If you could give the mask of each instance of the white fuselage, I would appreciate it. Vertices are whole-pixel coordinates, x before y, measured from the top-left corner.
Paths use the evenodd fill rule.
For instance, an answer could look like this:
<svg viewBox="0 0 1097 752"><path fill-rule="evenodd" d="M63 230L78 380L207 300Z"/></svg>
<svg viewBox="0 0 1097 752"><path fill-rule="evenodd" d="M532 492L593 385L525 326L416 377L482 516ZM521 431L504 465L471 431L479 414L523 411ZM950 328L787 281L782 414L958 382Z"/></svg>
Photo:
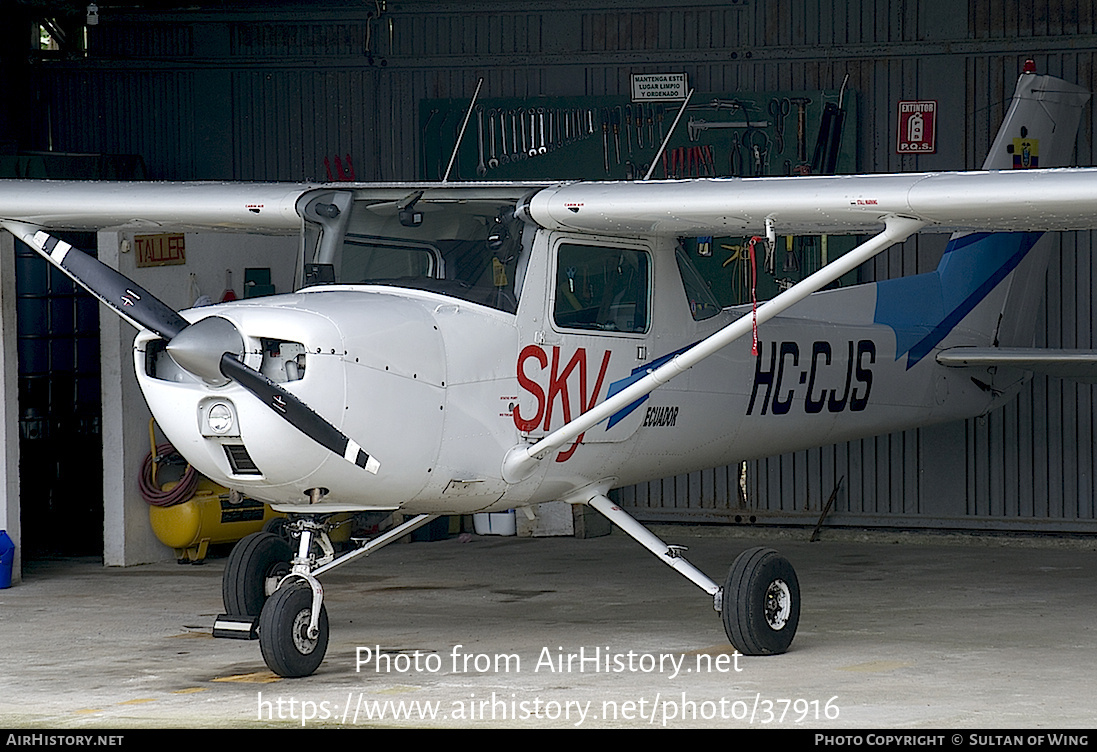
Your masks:
<svg viewBox="0 0 1097 752"><path fill-rule="evenodd" d="M502 478L503 457L511 447L543 436L606 398L620 383L750 311L730 309L695 322L675 259L673 239L605 237L539 230L532 244L516 314L432 292L376 285L313 287L301 292L186 311L188 321L215 314L231 321L246 338L246 363L267 373L278 358L265 354L274 340L288 356L299 352L285 342L304 346L302 374L281 384L367 450L381 465L373 475L314 443L239 385L210 386L161 357L159 367L149 367L152 334L141 333L134 347L140 385L162 430L195 467L213 480L279 506L310 512L374 509L463 513L569 498L585 487L609 488L709 467L979 413L992 399L962 372L946 370L928 358L910 370L897 356L893 329L872 323L876 285L820 293L760 328L758 357L752 356L750 336L739 340L651 394L639 404L588 431L579 442L544 459L529 478L509 485ZM650 261L646 307L651 323L642 331L581 330L558 322L557 299L569 295L561 290L557 250L575 242L646 254ZM238 422L228 435L214 435L203 422L211 402L230 402ZM310 504L311 489L322 489L322 501ZM242 446L248 461L232 462Z"/></svg>

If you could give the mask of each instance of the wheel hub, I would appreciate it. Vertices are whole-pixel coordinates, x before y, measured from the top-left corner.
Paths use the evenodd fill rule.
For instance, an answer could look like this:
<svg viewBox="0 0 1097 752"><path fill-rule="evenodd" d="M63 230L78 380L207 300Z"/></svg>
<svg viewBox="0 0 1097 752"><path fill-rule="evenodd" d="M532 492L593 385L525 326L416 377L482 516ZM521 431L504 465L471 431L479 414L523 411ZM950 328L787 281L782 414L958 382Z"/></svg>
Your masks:
<svg viewBox="0 0 1097 752"><path fill-rule="evenodd" d="M787 624L791 611L791 594L788 586L782 579L775 579L769 586L766 592L764 606L765 618L770 627L776 630L781 630Z"/></svg>
<svg viewBox="0 0 1097 752"><path fill-rule="evenodd" d="M311 609L304 609L299 611L294 620L292 631L294 645L298 652L303 655L311 654L317 645L317 640L313 639L308 636L311 616Z"/></svg>

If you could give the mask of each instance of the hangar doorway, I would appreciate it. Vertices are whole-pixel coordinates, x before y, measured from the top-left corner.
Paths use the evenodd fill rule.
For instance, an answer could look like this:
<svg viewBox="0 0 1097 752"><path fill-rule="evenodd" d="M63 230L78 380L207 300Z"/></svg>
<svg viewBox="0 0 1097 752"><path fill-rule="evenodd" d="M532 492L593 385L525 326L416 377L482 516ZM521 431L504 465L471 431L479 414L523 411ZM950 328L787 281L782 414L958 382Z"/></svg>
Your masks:
<svg viewBox="0 0 1097 752"><path fill-rule="evenodd" d="M20 505L23 560L76 556L103 556L103 497L98 302L23 243L16 241L15 248L19 379ZM77 247L94 252L96 241L95 233L69 233L62 238Z"/></svg>

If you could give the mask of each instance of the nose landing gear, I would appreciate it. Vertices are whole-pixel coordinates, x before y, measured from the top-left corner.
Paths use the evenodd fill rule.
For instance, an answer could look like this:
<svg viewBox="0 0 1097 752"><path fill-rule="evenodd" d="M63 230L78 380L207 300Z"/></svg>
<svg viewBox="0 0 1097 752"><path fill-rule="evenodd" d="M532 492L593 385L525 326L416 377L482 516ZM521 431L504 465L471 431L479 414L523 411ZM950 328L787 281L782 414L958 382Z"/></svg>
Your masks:
<svg viewBox="0 0 1097 752"><path fill-rule="evenodd" d="M284 677L300 677L312 674L323 661L329 641L329 621L318 576L360 556L368 554L434 520L438 516L423 513L359 545L347 553L338 556L327 533L337 525L318 515L298 516L286 525L289 537L297 539L297 554L291 558L291 549L284 539L270 532L256 533L241 540L231 552L223 577L223 595L227 614L219 616L214 628L214 636L259 640L264 661L273 672Z"/></svg>
<svg viewBox="0 0 1097 752"><path fill-rule="evenodd" d="M259 621L259 640L262 655L268 667L279 676L294 678L310 675L317 669L325 656L329 637L328 617L325 607L321 604L315 626L312 617L318 598L314 597L314 587L300 580L291 580L284 583L263 606Z"/></svg>

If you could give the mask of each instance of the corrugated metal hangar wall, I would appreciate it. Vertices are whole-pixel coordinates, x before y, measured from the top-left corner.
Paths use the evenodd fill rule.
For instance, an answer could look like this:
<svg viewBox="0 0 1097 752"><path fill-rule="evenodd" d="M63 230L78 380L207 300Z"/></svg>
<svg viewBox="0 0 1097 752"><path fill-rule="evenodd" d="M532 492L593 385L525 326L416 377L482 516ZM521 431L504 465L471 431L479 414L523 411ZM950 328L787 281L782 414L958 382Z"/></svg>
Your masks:
<svg viewBox="0 0 1097 752"><path fill-rule="evenodd" d="M266 4L250 9L151 13L105 8L89 34L87 56L40 60L31 67L32 101L20 140L42 150L142 155L152 179L324 180L326 159L351 157L357 180L415 180L423 171L420 99L470 97L480 76L484 78L483 97L627 96L630 73L683 72L700 92L749 92L838 89L845 81L857 104L856 167L866 172L977 168L997 127L1025 58L1033 56L1040 70L1093 88L1097 14L1090 0L798 0L628 0L624 2L421 2ZM839 479L844 478L827 524L1097 532L1094 495L1094 391L1090 386L1037 377L1009 407L979 419L855 442L677 477L618 492L619 500L645 519L732 522L813 522ZM1090 233L1051 238L1057 253L1048 276L1046 302L1037 319L1037 346L1094 348L1092 297L1095 281ZM936 99L940 105L937 153L902 157L894 152L899 99ZM865 281L929 270L939 261L946 239L928 235L892 250L861 272ZM1095 165L1092 104L1078 136L1078 164Z"/></svg>

